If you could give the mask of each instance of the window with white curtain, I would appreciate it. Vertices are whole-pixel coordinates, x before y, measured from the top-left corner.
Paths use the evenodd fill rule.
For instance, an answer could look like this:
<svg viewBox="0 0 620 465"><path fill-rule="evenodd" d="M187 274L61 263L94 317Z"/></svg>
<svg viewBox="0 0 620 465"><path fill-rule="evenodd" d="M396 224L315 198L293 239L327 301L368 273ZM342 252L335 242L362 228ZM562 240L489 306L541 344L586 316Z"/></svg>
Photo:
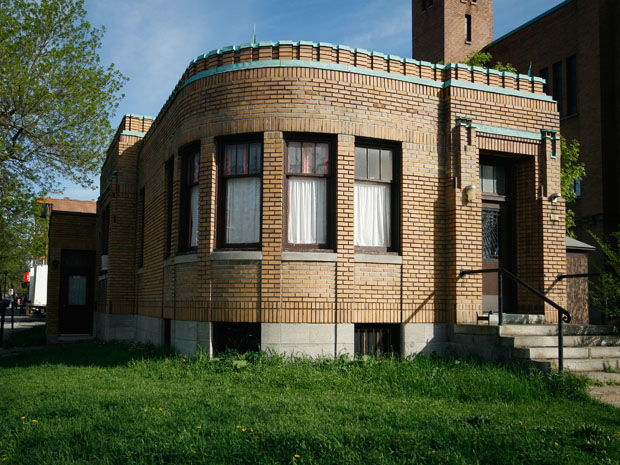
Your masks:
<svg viewBox="0 0 620 465"><path fill-rule="evenodd" d="M183 184L182 189L183 197L181 221L181 232L180 251L196 250L198 243L199 200L199 177L200 155L198 146L194 146L183 154Z"/></svg>
<svg viewBox="0 0 620 465"><path fill-rule="evenodd" d="M262 142L247 142L249 143L225 144L220 174L220 189L221 207L224 213L220 227L220 245L238 247L257 247L260 243L261 221L261 204Z"/></svg>
<svg viewBox="0 0 620 465"><path fill-rule="evenodd" d="M356 146L355 151L355 178L354 201L354 242L356 247L370 247L386 251L393 247L393 207L394 203L393 180L394 176L393 161L394 155L392 149Z"/></svg>
<svg viewBox="0 0 620 465"><path fill-rule="evenodd" d="M329 244L328 229L328 194L330 170L329 149L329 143L322 142L288 141L287 146L286 168L287 186L287 241L290 245L310 248L315 247L325 247Z"/></svg>

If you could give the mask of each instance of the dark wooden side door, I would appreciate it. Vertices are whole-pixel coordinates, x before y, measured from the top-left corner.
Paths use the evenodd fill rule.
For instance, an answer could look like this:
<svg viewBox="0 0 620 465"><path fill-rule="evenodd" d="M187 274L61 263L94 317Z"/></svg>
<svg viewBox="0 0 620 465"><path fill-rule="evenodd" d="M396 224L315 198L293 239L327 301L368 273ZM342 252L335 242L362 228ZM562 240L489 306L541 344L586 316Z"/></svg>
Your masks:
<svg viewBox="0 0 620 465"><path fill-rule="evenodd" d="M93 324L95 251L62 249L61 254L61 283L59 321L59 334L92 334Z"/></svg>
<svg viewBox="0 0 620 465"><path fill-rule="evenodd" d="M513 271L515 262L514 229L515 225L511 199L510 166L505 163L495 163L486 161L481 163L482 217L482 269L496 269L500 267ZM483 310L497 312L499 299L498 272L490 272L482 274L483 286ZM504 311L509 313L516 311L516 291L514 283L507 278L503 279Z"/></svg>

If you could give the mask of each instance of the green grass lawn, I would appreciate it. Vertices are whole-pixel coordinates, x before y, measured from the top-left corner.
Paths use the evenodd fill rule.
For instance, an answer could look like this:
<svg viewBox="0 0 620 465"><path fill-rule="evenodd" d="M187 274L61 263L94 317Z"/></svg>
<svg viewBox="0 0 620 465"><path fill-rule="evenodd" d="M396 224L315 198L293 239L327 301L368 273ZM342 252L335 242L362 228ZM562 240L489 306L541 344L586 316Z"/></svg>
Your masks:
<svg viewBox="0 0 620 465"><path fill-rule="evenodd" d="M250 463L401 464L620 464L620 410L589 400L583 380L480 363L422 357L411 360L306 361L286 362L277 357L253 354L240 361L233 356L210 360L203 355L183 358L149 346L91 343L59 347L0 358L0 455L6 464L138 464Z"/></svg>

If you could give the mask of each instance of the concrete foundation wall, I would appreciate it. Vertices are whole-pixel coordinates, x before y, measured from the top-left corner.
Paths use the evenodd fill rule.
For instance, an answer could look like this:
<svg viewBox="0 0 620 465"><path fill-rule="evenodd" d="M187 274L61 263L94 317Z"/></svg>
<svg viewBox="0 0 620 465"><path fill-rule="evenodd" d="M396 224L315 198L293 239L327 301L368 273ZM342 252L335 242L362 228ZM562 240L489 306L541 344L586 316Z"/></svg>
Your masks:
<svg viewBox="0 0 620 465"><path fill-rule="evenodd" d="M140 315L136 315L136 342L158 345L162 345L164 341L163 326L163 319L161 318L149 317Z"/></svg>
<svg viewBox="0 0 620 465"><path fill-rule="evenodd" d="M404 356L410 356L418 354L426 354L435 353L439 355L447 355L450 350L450 341L452 324L442 323L437 324L430 323L426 324L405 324L401 325L401 354Z"/></svg>
<svg viewBox="0 0 620 465"><path fill-rule="evenodd" d="M136 315L114 315L98 312L94 312L94 327L93 332L96 338L105 341L109 341L113 340L120 341L132 342L136 341Z"/></svg>
<svg viewBox="0 0 620 465"><path fill-rule="evenodd" d="M295 356L328 357L347 355L352 356L354 352L354 324L296 324L262 323L261 328L261 349L266 351L270 350L284 355Z"/></svg>
<svg viewBox="0 0 620 465"><path fill-rule="evenodd" d="M200 348L211 357L212 353L212 322L204 322L171 320L171 345L174 350L184 354L192 354Z"/></svg>

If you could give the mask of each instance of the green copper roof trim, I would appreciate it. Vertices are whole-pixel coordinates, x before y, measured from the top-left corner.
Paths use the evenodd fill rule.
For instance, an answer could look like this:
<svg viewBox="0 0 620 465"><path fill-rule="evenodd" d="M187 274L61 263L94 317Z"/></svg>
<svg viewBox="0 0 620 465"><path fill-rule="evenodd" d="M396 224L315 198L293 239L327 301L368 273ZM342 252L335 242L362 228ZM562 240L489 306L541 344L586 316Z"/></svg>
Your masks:
<svg viewBox="0 0 620 465"><path fill-rule="evenodd" d="M129 136L142 137L140 138L144 137L146 133L142 132L135 131L131 131L123 130L121 133L121 135Z"/></svg>
<svg viewBox="0 0 620 465"><path fill-rule="evenodd" d="M252 61L227 65L203 71L187 79L182 85L183 87L197 80L214 75L240 70L270 68L291 67L321 69L348 72L367 75L377 77L381 77L419 84L437 88L442 88L442 83L433 80L409 76L400 75L383 71L374 70L336 63L320 62L305 60L264 60L262 61Z"/></svg>
<svg viewBox="0 0 620 465"><path fill-rule="evenodd" d="M386 58L387 60L387 55L383 53L379 52L371 52L371 56L377 56L375 57Z"/></svg>
<svg viewBox="0 0 620 465"><path fill-rule="evenodd" d="M556 130L543 128L542 127L541 132L548 132L554 134L555 134L559 131Z"/></svg>
<svg viewBox="0 0 620 465"><path fill-rule="evenodd" d="M496 135L511 137L521 138L540 141L542 138L540 133L536 132L500 127L490 125L476 124L471 125L479 132Z"/></svg>
<svg viewBox="0 0 620 465"><path fill-rule="evenodd" d="M443 83L443 87L446 88L451 87L464 88L506 95L550 102L555 102L550 96L539 94L500 87L466 81L456 80L451 79Z"/></svg>
<svg viewBox="0 0 620 465"><path fill-rule="evenodd" d="M529 26L568 4L573 2L575 0L567 0L563 2L550 9L518 27L502 36L484 47L483 51L487 50L498 43L521 30Z"/></svg>

